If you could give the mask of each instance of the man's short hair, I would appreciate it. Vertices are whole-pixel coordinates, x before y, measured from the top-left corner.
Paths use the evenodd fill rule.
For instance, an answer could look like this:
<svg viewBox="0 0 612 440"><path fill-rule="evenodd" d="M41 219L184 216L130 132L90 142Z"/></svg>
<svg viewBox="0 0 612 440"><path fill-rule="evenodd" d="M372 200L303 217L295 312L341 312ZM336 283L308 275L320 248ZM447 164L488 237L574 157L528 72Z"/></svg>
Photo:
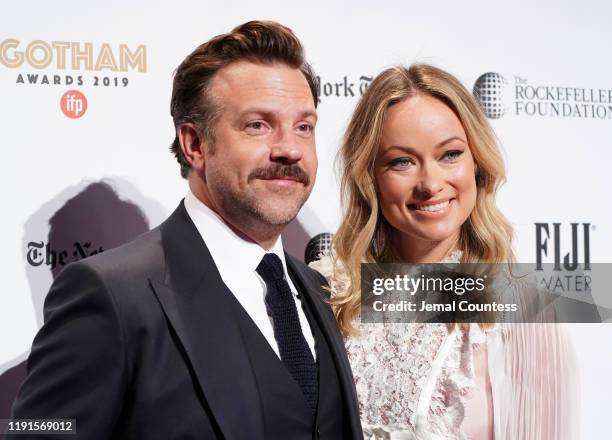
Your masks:
<svg viewBox="0 0 612 440"><path fill-rule="evenodd" d="M250 21L235 28L229 33L217 36L195 49L180 65L175 72L171 102L171 113L177 133L170 149L180 164L182 177L187 178L191 166L182 152L178 136L178 128L181 124L189 122L194 124L200 131L206 141L212 146L215 138L214 128L219 111L219 108L209 90L212 79L218 70L236 61L249 61L266 65L280 63L301 71L308 83L313 97L315 108L318 103L318 90L315 75L311 67L305 60L303 46L290 29L274 21Z"/></svg>

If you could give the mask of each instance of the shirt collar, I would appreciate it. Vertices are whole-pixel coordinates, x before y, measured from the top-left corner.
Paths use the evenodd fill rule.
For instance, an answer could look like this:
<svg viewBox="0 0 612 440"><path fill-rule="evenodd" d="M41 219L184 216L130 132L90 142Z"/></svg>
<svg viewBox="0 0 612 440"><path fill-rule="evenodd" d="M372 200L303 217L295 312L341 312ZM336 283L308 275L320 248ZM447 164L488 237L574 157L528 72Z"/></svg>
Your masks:
<svg viewBox="0 0 612 440"><path fill-rule="evenodd" d="M209 250L216 265L223 279L237 271L255 271L265 253L275 253L282 262L285 274L287 276L287 269L281 236L280 235L272 247L267 251L256 243L245 239L236 234L220 216L201 201L189 190L185 196L184 205L189 215Z"/></svg>

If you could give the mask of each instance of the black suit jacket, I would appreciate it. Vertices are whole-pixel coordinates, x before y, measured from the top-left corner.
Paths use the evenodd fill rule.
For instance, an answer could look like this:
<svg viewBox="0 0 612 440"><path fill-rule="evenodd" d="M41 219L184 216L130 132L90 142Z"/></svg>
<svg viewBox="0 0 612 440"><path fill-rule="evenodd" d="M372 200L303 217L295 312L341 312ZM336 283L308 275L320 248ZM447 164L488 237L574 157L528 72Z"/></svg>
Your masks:
<svg viewBox="0 0 612 440"><path fill-rule="evenodd" d="M200 438L263 439L263 418L257 387L239 327L232 315L229 290L224 284L207 248L181 202L177 209L163 224L128 244L67 266L53 284L45 302L45 323L35 338L28 362L28 375L13 407L13 418L75 418L78 439L121 438L148 439ZM323 277L287 255L288 270L296 287L311 307L330 348L338 374L351 438L362 438L353 380L341 337L330 309L324 300Z"/></svg>

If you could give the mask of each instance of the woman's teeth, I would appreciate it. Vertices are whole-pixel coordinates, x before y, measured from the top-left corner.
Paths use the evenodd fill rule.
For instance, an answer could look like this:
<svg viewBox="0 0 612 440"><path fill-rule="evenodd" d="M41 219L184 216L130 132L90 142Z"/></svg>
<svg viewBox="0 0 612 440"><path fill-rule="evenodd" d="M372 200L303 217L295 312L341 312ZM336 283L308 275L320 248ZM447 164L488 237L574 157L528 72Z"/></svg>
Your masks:
<svg viewBox="0 0 612 440"><path fill-rule="evenodd" d="M416 209L418 210L430 212L434 212L439 211L443 209L449 205L450 201L446 201L438 204L432 205L416 205Z"/></svg>

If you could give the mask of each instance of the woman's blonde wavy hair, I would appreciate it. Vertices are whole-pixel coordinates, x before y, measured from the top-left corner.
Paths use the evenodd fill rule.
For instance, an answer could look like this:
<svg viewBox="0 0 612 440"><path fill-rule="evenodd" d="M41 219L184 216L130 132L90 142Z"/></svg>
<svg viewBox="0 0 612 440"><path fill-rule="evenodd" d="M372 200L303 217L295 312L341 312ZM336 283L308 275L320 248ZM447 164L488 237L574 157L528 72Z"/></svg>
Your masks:
<svg viewBox="0 0 612 440"><path fill-rule="evenodd" d="M393 105L411 97L426 95L440 100L453 110L461 122L466 133L468 143L476 165L477 196L474 209L461 228L458 247L463 252L461 261L465 263L502 263L515 261L512 250L512 227L496 206L495 197L499 188L505 181L505 171L504 162L494 134L484 114L474 98L454 76L438 68L425 64L414 64L409 67L397 66L385 70L374 79L360 100L348 126L338 158L341 169L341 193L344 216L333 242L333 268L342 266L350 281L343 284L344 288L334 292L331 303L341 330L345 335L356 333L351 322L359 315L361 298L360 285L360 263L400 261L390 239L392 228L384 218L379 205L374 174L374 164L378 151L387 109Z"/></svg>

